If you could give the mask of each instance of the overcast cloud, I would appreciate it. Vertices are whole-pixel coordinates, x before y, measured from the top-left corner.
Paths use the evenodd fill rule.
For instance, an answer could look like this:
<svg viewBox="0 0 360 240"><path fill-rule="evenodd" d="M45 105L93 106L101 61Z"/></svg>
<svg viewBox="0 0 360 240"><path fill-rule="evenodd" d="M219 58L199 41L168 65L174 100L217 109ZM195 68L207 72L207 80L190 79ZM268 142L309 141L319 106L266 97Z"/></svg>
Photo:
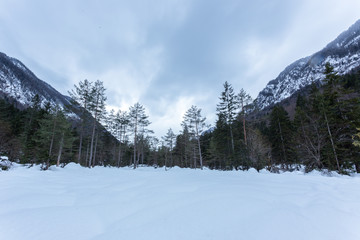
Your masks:
<svg viewBox="0 0 360 240"><path fill-rule="evenodd" d="M101 79L107 88L108 106L125 110L138 101L145 106L157 136L163 136L170 127L179 132L183 114L192 105L198 105L207 117L210 124L214 124L216 105L224 82L229 81L238 92L242 87L255 98L268 82L273 79L288 65L298 59L309 55L321 49L359 19L360 0L304 0L300 1L274 0L217 0L154 0L150 1L140 0L125 1L113 0L52 0L0 0L0 51L20 60L41 79L47 82L64 94L81 80L87 79L93 81Z"/></svg>

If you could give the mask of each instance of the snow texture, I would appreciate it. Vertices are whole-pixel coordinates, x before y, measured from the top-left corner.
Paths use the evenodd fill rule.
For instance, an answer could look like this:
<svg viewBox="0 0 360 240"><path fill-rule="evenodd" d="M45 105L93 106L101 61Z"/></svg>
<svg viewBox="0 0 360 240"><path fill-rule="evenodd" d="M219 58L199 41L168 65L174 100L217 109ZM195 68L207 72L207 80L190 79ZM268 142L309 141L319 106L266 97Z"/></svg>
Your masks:
<svg viewBox="0 0 360 240"><path fill-rule="evenodd" d="M298 90L315 82L321 82L325 77L324 73L325 69L325 65L328 61L333 66L335 71L340 75L343 75L360 66L360 19L346 31L339 35L334 41L330 43L322 50L308 57L306 57L295 62L290 65L275 79L269 82L265 88L260 92L257 98L257 102L260 109L273 105L289 97Z"/></svg>
<svg viewBox="0 0 360 240"><path fill-rule="evenodd" d="M9 171L0 172L0 239L13 240L21 239L54 240L88 239L95 240L105 239L148 240L171 239L192 240L231 239L262 240L304 240L336 240L340 239L353 240L360 240L360 175L349 177L336 175L332 177L323 176L317 172L304 175L300 172L274 174L263 171L259 173L252 169L246 172L238 171L224 171L196 170L174 168L169 171L163 169L141 168L136 170L98 167L91 169L83 168L75 164L70 164L63 168L51 167L50 171L40 171L38 167L29 168L17 165Z"/></svg>

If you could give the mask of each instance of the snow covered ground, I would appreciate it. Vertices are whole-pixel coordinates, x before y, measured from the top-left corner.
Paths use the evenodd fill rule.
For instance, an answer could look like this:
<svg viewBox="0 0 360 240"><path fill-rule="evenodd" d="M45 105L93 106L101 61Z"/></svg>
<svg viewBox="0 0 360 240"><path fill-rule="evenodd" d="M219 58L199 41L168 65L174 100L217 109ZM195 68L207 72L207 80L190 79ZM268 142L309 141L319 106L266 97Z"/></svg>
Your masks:
<svg viewBox="0 0 360 240"><path fill-rule="evenodd" d="M238 171L226 172L205 170L173 169L166 171L162 169L142 168L135 170L97 167L93 169L82 168L73 163L63 168L52 167L50 171L39 171L39 167L29 168L18 166L8 171L0 171L0 239L69 240L96 239L153 240L172 239L191 240L210 239L227 240L238 239L294 240L298 239L331 240L360 240L360 179L359 175L352 177L340 176L330 177L322 176L318 173L304 174L299 172L276 174L265 172L257 173L254 169L247 172Z"/></svg>

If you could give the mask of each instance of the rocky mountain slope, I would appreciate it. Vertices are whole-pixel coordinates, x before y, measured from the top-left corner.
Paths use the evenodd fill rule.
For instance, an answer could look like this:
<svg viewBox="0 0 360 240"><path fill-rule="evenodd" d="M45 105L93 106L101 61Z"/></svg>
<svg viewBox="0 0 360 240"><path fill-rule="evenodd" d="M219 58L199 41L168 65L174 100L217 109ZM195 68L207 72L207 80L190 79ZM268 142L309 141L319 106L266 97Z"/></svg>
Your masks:
<svg viewBox="0 0 360 240"><path fill-rule="evenodd" d="M320 81L324 79L325 64L328 62L333 66L335 70L339 75L343 75L360 66L360 19L354 24L348 30L339 35L335 40L330 43L322 50L312 55L296 61L290 65L275 79L269 82L265 88L258 95L257 99L260 109L273 105L289 97L297 91L302 88L309 85L314 82Z"/></svg>
<svg viewBox="0 0 360 240"><path fill-rule="evenodd" d="M63 106L71 104L70 101L70 97L65 96L60 93L48 84L45 82L37 78L23 63L16 59L10 57L5 54L0 52L0 97L6 99L14 104L19 108L25 108L29 106L34 95L37 94L39 95L40 99L43 104L48 101L53 105L59 104L57 105Z"/></svg>

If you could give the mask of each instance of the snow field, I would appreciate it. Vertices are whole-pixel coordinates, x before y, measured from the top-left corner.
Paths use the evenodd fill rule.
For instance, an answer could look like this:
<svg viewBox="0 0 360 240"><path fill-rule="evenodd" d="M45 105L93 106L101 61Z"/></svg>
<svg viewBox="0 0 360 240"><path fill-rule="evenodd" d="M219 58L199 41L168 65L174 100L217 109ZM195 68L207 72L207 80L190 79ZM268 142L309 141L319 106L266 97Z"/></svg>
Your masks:
<svg viewBox="0 0 360 240"><path fill-rule="evenodd" d="M63 168L51 167L51 171L40 171L38 167L29 168L18 166L8 171L0 172L0 239L12 240L19 239L65 239L69 240L96 239L157 240L164 239L199 240L224 239L228 240L243 239L250 240L254 239L280 240L297 239L336 240L334 239L360 240L360 176L348 177L344 176L326 177L316 173L305 175L299 172L275 174L264 171L258 174L255 170L224 172L220 171L180 169L174 168L167 172L163 169L141 168L136 170L98 167L91 169L83 168L75 164L70 164Z"/></svg>

